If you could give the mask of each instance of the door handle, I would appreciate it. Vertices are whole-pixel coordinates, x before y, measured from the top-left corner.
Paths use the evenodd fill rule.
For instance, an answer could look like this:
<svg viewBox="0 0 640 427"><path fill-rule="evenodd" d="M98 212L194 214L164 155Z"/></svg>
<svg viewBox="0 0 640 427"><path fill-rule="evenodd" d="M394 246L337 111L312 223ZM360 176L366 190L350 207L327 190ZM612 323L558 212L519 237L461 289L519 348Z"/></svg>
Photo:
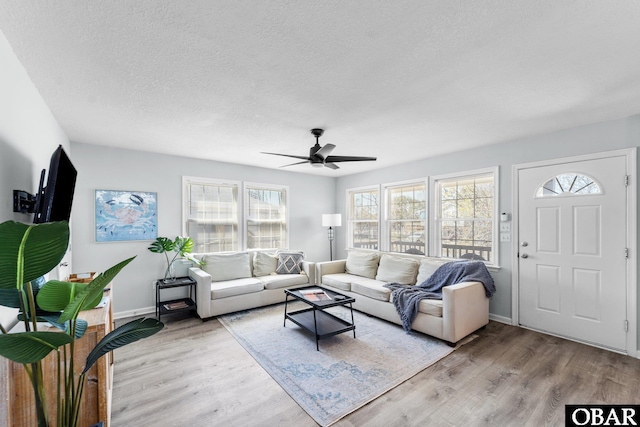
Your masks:
<svg viewBox="0 0 640 427"><path fill-rule="evenodd" d="M521 258L525 259L528 258L528 254L524 253L521 255Z"/></svg>

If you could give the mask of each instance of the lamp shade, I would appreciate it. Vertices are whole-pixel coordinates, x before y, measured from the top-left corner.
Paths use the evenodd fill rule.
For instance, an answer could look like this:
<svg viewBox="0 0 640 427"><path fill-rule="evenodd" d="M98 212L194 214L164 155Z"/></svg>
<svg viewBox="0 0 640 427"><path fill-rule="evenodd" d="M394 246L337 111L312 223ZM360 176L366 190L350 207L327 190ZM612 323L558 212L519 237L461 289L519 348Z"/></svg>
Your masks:
<svg viewBox="0 0 640 427"><path fill-rule="evenodd" d="M341 226L341 214L323 214L322 217L322 226L329 227Z"/></svg>

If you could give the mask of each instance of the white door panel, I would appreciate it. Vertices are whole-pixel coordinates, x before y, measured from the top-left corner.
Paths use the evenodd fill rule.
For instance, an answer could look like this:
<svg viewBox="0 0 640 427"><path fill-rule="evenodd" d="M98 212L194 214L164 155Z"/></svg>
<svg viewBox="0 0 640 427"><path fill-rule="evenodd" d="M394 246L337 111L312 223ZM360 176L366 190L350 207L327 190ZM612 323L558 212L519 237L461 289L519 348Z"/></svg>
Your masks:
<svg viewBox="0 0 640 427"><path fill-rule="evenodd" d="M626 189L624 178L627 173L625 156L619 156L553 165L520 169L518 173L519 250L519 322L523 326L619 350L626 349L626 333L624 327L627 316L626 261L625 255L626 237ZM538 189L552 178L565 173L592 177L600 190L600 194L575 194L568 192L556 195L541 196ZM576 182L559 180L555 191L579 188Z"/></svg>

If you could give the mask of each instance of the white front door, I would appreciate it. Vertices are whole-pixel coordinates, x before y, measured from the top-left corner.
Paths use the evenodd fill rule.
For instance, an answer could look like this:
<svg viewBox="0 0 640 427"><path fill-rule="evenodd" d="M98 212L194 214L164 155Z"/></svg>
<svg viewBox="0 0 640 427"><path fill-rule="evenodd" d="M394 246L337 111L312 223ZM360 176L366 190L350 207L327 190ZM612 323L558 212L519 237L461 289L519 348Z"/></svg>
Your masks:
<svg viewBox="0 0 640 427"><path fill-rule="evenodd" d="M625 178L628 174L625 155L520 169L518 173L518 220L519 323L526 327L620 351L626 351L627 329L627 236L627 190Z"/></svg>

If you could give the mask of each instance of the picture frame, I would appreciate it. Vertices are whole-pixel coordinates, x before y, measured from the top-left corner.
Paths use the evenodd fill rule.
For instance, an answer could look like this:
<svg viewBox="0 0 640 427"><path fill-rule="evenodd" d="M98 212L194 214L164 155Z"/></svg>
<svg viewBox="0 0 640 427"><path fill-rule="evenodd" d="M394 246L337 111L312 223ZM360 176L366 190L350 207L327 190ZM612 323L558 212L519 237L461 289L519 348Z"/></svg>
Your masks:
<svg viewBox="0 0 640 427"><path fill-rule="evenodd" d="M109 190L95 189L95 239L97 243L130 241L151 241L157 238L157 192Z"/></svg>

